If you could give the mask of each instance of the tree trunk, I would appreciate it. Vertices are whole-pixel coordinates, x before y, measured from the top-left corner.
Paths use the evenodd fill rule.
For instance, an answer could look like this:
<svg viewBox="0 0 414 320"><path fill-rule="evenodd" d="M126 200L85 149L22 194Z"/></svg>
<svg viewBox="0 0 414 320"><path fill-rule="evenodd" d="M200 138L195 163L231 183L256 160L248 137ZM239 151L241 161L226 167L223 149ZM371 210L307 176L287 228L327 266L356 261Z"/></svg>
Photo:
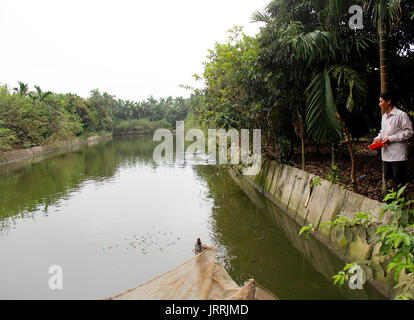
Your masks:
<svg viewBox="0 0 414 320"><path fill-rule="evenodd" d="M304 136L301 136L301 146L302 162L302 170L306 171L305 155L305 140Z"/></svg>
<svg viewBox="0 0 414 320"><path fill-rule="evenodd" d="M386 38L385 27L383 18L379 18L378 23L379 43L380 49L380 82L381 92L389 92L388 79L387 61L386 48ZM385 174L384 165L382 162L382 186L381 191L384 196L386 192L386 187ZM383 114L382 110L381 112L382 116Z"/></svg>
<svg viewBox="0 0 414 320"><path fill-rule="evenodd" d="M297 113L299 124L299 130L301 141L301 152L302 166L302 170L306 170L305 153L305 138L306 134L305 123L299 109L297 109Z"/></svg>
<svg viewBox="0 0 414 320"><path fill-rule="evenodd" d="M331 158L331 169L332 167L333 169L336 164L336 154L338 146L338 145L335 141L333 144L332 142L332 146L331 153L332 151Z"/></svg>
<svg viewBox="0 0 414 320"><path fill-rule="evenodd" d="M387 92L389 91L388 80L388 74L387 57L386 32L385 27L383 21L383 19L379 19L378 25L380 54L380 78L381 92Z"/></svg>
<svg viewBox="0 0 414 320"><path fill-rule="evenodd" d="M356 190L355 168L355 157L348 131L338 112L337 111L335 115L344 133L347 144L351 159L351 184L353 189Z"/></svg>

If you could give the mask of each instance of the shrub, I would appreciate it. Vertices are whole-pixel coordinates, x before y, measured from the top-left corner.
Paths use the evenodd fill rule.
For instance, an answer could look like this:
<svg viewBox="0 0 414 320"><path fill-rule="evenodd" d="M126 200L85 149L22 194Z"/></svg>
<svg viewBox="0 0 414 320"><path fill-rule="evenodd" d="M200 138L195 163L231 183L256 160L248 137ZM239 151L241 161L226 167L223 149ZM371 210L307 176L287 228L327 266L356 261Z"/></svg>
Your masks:
<svg viewBox="0 0 414 320"><path fill-rule="evenodd" d="M13 149L12 146L17 140L16 136L13 133L10 129L4 128L0 128L0 152L5 151L9 151Z"/></svg>

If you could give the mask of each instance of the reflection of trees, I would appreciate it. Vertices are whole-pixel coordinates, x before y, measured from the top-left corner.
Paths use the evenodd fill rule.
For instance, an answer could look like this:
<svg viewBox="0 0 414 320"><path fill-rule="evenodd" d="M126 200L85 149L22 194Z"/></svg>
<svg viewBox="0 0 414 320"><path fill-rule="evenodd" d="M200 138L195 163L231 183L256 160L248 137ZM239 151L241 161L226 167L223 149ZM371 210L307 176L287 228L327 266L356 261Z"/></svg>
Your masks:
<svg viewBox="0 0 414 320"><path fill-rule="evenodd" d="M213 167L199 167L196 171L208 181L211 192L211 196L214 200L214 207L210 223L214 240L219 248L225 247L227 258L223 259L226 269L235 281L239 284L253 277L256 281L282 298L306 298L306 295L315 294L315 289L309 288L309 279L305 278L311 275L319 283L327 293L330 289L330 285L322 276L317 274L302 255L293 247L280 228L274 224L267 214L256 207L224 170L218 170L219 176ZM293 279L291 284L287 279Z"/></svg>
<svg viewBox="0 0 414 320"><path fill-rule="evenodd" d="M41 206L47 207L56 204L60 199L69 197L72 192L79 189L81 183L87 180L94 180L100 182L113 177L118 168L122 166L150 165L156 167L152 160L152 152L154 143L150 137L135 137L110 140L103 141L93 146L84 146L74 151L46 159L38 163L33 163L9 172L2 168L5 173L1 175L0 184L0 219L3 220L0 229L4 229L10 221L6 217L13 217L37 210Z"/></svg>
<svg viewBox="0 0 414 320"><path fill-rule="evenodd" d="M138 166L136 165L152 166L153 168L157 167L153 160L153 150L157 144L161 143L152 141L152 135L147 136L137 137L138 136L115 137L114 140L113 147L116 148L116 151L119 156L120 165L131 167Z"/></svg>

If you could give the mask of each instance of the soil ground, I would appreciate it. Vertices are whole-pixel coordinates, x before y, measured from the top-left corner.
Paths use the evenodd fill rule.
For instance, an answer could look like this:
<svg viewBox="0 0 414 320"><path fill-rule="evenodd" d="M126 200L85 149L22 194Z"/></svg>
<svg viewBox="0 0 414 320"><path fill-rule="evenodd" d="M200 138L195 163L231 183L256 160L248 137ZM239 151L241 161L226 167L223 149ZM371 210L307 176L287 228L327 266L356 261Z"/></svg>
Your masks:
<svg viewBox="0 0 414 320"><path fill-rule="evenodd" d="M380 150L369 150L368 145L372 143L372 139L364 138L352 142L355 154L356 188L354 191L375 200L382 201L384 196L381 191L382 181L382 164ZM331 172L331 145L327 144L319 146L319 151L316 145L307 145L305 151L306 167L306 171L326 179L326 175ZM336 155L336 163L339 170L339 182L349 189L351 188L351 163L349 153L345 143L339 146ZM408 184L405 191L405 197L410 200L414 200L414 142L412 138L409 143L408 150L409 163L408 164ZM301 169L301 152L300 147L295 150L295 154L290 164L295 167Z"/></svg>

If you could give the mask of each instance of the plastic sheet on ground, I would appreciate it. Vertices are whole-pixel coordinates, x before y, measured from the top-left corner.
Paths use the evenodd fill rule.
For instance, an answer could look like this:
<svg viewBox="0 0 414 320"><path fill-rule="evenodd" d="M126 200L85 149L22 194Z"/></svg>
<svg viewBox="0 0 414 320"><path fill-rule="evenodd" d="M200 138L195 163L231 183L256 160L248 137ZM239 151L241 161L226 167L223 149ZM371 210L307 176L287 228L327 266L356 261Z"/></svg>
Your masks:
<svg viewBox="0 0 414 320"><path fill-rule="evenodd" d="M110 300L279 300L272 293L258 285L254 280L249 280L241 288L236 284L228 274L222 264L216 262L217 248L210 248L195 256L186 262L162 275L147 282L135 288L110 298Z"/></svg>

